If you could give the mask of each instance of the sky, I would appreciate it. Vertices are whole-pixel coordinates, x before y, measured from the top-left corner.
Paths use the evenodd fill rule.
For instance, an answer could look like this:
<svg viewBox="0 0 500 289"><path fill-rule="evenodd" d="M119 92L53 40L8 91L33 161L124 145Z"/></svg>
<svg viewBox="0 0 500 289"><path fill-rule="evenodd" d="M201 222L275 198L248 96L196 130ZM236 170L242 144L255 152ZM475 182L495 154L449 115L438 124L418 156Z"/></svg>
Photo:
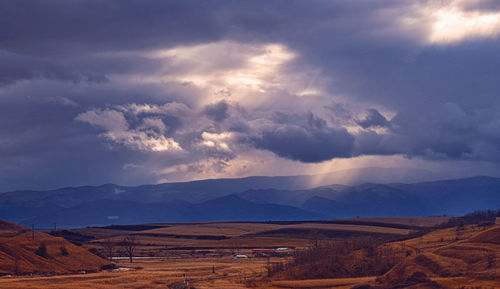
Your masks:
<svg viewBox="0 0 500 289"><path fill-rule="evenodd" d="M458 175L500 175L500 2L493 0L409 0L249 1L227 0L216 1L44 0L2 0L0 4L0 191L111 183L132 185L212 178L275 175L315 174L362 167L394 167L428 169L438 174L446 172Z"/></svg>

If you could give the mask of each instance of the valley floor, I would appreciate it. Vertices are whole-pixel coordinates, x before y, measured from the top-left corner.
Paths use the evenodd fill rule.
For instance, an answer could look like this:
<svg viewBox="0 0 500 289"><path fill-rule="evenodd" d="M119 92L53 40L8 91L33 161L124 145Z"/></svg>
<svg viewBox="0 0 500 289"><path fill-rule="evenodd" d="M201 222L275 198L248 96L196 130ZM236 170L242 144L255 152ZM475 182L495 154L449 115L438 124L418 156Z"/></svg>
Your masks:
<svg viewBox="0 0 500 289"><path fill-rule="evenodd" d="M433 287L423 285L400 287L396 288L435 288L480 289L500 288L500 223L489 227L482 227L474 225L436 230L422 236L401 241L391 241L384 245L404 254L401 262L383 276L373 276L357 278L337 278L306 280L288 280L284 278L267 278L268 269L272 264L285 263L292 261L293 250L280 256L266 257L253 257L252 248L295 246L297 250L305 250L315 238L328 238L330 232L341 235L355 231L378 235L384 233L391 238L399 238L409 233L410 229L394 228L391 220L376 219L374 226L348 224L320 223L277 224L229 223L174 224L156 225L152 228L132 227L107 228L92 228L72 230L76 237L94 236L82 245L90 249L97 249L107 240L119 241L124 235L133 234L142 245L137 248L137 257L132 264L124 257L115 260L117 269L87 274L74 274L50 276L0 276L0 288L18 289L23 288L70 288L74 289L93 288L128 288L132 289L161 288L181 289L188 288L214 288L227 289L250 288L266 289L300 288L304 289L325 288L345 289L357 286L361 288L393 288L385 286L402 276L410 276L416 272L424 272L434 283ZM235 254L245 254L251 258L236 259ZM225 236L219 240L205 236ZM381 221L390 222L390 226L382 226ZM397 220L400 225L403 220Z"/></svg>
<svg viewBox="0 0 500 289"><path fill-rule="evenodd" d="M181 288L185 277L196 288L246 288L247 281L265 274L265 268L268 261L267 258L256 258L238 259L228 256L220 258L208 258L198 257L175 259L160 258L151 260L140 259L130 263L122 261L118 262L119 269L97 273L64 275L45 277L9 277L5 276L0 278L0 288L70 288L74 289L93 288L161 288ZM271 258L269 262L275 262L275 258Z"/></svg>
<svg viewBox="0 0 500 289"><path fill-rule="evenodd" d="M254 280L262 278L266 273L267 258L234 259L230 257L220 258L163 259L145 260L139 260L132 263L118 263L120 269L113 271L109 271L87 274L76 274L42 277L11 277L5 276L0 278L0 288L22 289L27 288L46 288L50 289L69 288L76 289L97 288L126 288L135 289L158 288L185 288L184 284L190 285L186 288L206 289L213 288L225 289L252 288L281 289L285 288L296 289L347 289L355 286L369 283L374 281L377 277L341 278L306 280L284 280L265 282L254 282ZM473 289L480 288L485 289L500 288L500 271L498 280L488 280L466 277L431 278L445 288L462 288ZM189 283L184 283L184 274L186 274L186 278ZM271 259L271 262L280 261L277 259ZM212 273L214 264L216 273Z"/></svg>

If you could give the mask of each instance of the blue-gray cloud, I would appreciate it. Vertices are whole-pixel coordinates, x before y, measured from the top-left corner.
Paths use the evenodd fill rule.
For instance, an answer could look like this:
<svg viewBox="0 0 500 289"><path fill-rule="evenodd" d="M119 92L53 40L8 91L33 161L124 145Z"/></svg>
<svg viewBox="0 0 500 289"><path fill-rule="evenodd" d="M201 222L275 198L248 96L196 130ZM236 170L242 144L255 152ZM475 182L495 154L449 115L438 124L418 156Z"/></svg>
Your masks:
<svg viewBox="0 0 500 289"><path fill-rule="evenodd" d="M411 10L420 5L433 5L438 9L441 1L253 1L43 1L7 0L0 3L0 182L0 190L28 187L52 187L62 185L111 182L136 183L156 181L164 168L200 169L197 161L206 160L222 171L229 161L251 149L269 151L281 158L310 163L368 155L397 155L436 161L458 160L500 162L499 109L500 42L498 37L474 37L444 45L428 42L429 25L405 27L398 17L423 17ZM261 71L237 70L264 54L268 43L280 44L296 56L281 67L259 80ZM189 73L216 78L220 69L249 87L258 86L260 81L269 81L271 85L243 96L232 91L200 85L196 80L175 78ZM238 43L239 46L220 46L227 50L186 56L192 62L182 64L169 49L226 42ZM496 1L478 1L461 7L465 12L497 13L500 9ZM117 129L95 121L106 111L121 115L128 126ZM289 87L304 85L305 91L319 82L321 86L320 98L296 94ZM170 140L178 144L183 152L151 151ZM150 56L152 51L170 51L162 60ZM257 59L257 68L273 62L265 58ZM300 83L297 79L310 77L312 70L320 76ZM248 51L231 51L246 46Z"/></svg>
<svg viewBox="0 0 500 289"><path fill-rule="evenodd" d="M361 119L357 120L356 121L357 124L364 128L377 127L385 127L389 125L389 123L387 120L378 110L374 109L369 109L366 116Z"/></svg>
<svg viewBox="0 0 500 289"><path fill-rule="evenodd" d="M219 122L229 117L228 108L229 108L228 104L224 101L221 101L216 103L205 106L203 113L215 121Z"/></svg>
<svg viewBox="0 0 500 289"><path fill-rule="evenodd" d="M337 130L330 128L326 128L322 129L302 127L290 125L276 128L276 129L262 132L261 136L253 139L256 147L268 150L282 157L300 161L314 163L336 158L341 158L350 157L352 153L354 138L344 129Z"/></svg>

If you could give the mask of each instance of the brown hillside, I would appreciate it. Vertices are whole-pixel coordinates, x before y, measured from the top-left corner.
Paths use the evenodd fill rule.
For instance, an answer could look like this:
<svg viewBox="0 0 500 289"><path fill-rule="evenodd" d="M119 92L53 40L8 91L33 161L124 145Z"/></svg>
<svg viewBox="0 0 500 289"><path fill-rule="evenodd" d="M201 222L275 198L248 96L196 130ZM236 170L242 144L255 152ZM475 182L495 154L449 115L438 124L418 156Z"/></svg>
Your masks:
<svg viewBox="0 0 500 289"><path fill-rule="evenodd" d="M416 273L426 277L433 276L450 276L461 275L460 272L466 272L467 266L463 261L452 258L443 257L432 253L423 253L406 260L393 267L390 271L378 279L382 283L394 285L403 284L415 277Z"/></svg>
<svg viewBox="0 0 500 289"><path fill-rule="evenodd" d="M496 226L492 228L482 233L481 233L474 237L469 240L471 242L478 242L487 243L500 244L500 226Z"/></svg>
<svg viewBox="0 0 500 289"><path fill-rule="evenodd" d="M18 225L0 220L0 275L5 274L61 274L72 273L80 271L98 271L102 266L110 264L109 262L89 252L85 249L74 245L62 238L54 237L44 233L39 232L35 232L33 241L31 230Z"/></svg>
<svg viewBox="0 0 500 289"><path fill-rule="evenodd" d="M0 237L11 237L19 234L24 232L28 232L30 230L22 226L12 223L1 220L0 221Z"/></svg>
<svg viewBox="0 0 500 289"><path fill-rule="evenodd" d="M461 229L453 228L435 231L424 236L403 242L392 243L396 247L401 246L407 250L413 250L413 256L407 258L378 279L377 285L386 288L395 288L406 284L410 286L412 278L414 284L433 286L437 286L429 281L416 282L415 276L421 276L424 280L426 278L467 276L471 278L489 280L499 280L496 271L500 264L500 226L498 225L486 229L473 225Z"/></svg>

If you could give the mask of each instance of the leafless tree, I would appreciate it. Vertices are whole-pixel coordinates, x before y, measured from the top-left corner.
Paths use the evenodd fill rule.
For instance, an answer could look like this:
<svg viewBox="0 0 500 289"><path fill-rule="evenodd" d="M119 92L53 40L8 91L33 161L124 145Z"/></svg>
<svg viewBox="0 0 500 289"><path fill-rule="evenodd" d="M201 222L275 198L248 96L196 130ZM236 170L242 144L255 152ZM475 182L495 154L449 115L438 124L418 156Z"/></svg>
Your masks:
<svg viewBox="0 0 500 289"><path fill-rule="evenodd" d="M494 253L489 253L491 254L488 254L487 258L488 264L487 268L489 269L495 267L495 257Z"/></svg>
<svg viewBox="0 0 500 289"><path fill-rule="evenodd" d="M114 256L115 248L115 243L112 239L108 239L104 241L102 245L104 253L104 254L111 262Z"/></svg>
<svg viewBox="0 0 500 289"><path fill-rule="evenodd" d="M133 257L135 249L137 245L135 238L135 236L131 235L129 235L122 240L121 245L124 249L129 258L131 264L133 261Z"/></svg>
<svg viewBox="0 0 500 289"><path fill-rule="evenodd" d="M15 269L15 274L17 277L20 273L20 269L19 266L20 268L19 262L20 264L20 259L18 255L16 255L18 254L14 255Z"/></svg>

